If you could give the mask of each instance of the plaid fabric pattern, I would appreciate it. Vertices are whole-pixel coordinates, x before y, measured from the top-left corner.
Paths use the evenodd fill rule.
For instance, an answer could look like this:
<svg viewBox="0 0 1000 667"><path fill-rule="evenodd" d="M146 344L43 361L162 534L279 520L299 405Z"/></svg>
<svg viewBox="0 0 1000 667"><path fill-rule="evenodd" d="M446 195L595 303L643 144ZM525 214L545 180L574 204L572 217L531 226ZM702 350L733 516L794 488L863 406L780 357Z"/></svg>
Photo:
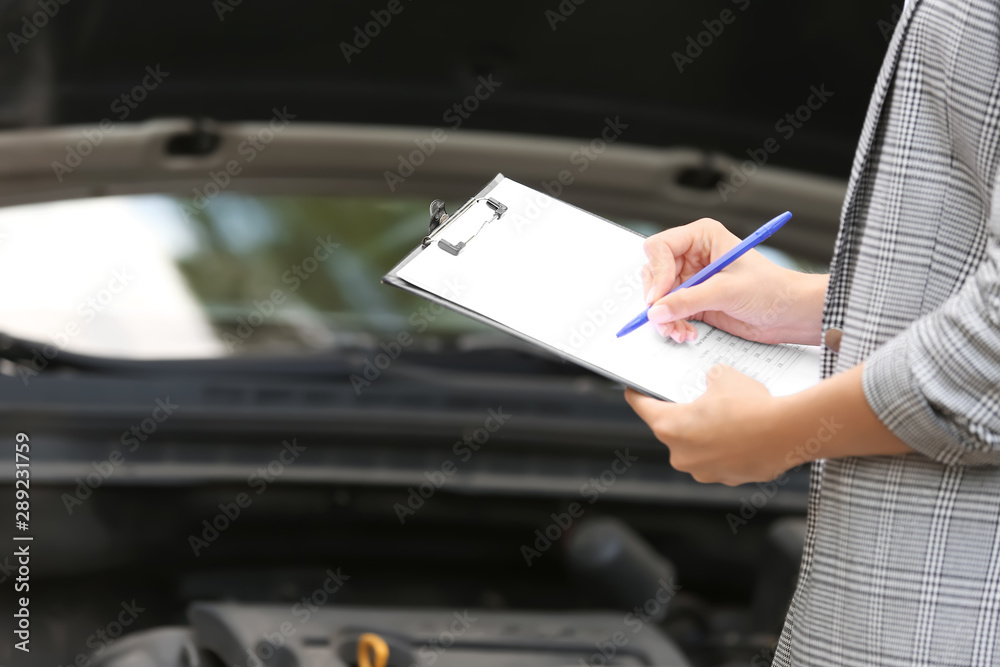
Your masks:
<svg viewBox="0 0 1000 667"><path fill-rule="evenodd" d="M1000 4L995 0L909 0L896 29L874 91L851 174L832 266L822 326L844 331L839 354L824 351L823 377L865 362L863 384L868 401L883 422L919 454L823 460L813 463L806 544L799 579L775 657L775 665L1000 665L1000 235L1000 189L996 188L1000 135Z"/></svg>

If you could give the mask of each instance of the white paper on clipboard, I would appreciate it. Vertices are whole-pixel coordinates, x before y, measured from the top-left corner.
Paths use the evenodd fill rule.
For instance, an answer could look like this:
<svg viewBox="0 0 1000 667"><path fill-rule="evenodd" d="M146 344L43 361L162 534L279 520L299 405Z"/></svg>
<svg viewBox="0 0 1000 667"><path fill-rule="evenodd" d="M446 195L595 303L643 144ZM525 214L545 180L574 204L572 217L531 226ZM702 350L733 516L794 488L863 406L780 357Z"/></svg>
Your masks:
<svg viewBox="0 0 1000 667"><path fill-rule="evenodd" d="M555 351L568 359L655 396L677 402L690 402L704 392L706 371L716 363L726 363L763 383L774 396L792 394L816 383L819 378L819 348L810 346L760 344L739 338L697 321L698 340L679 344L661 337L649 324L619 339L614 334L644 308L640 270L646 262L641 235L499 175L486 196L471 202L431 236L428 245L393 271L396 277L447 302L502 326L524 339ZM506 208L498 218L495 204L499 202ZM452 249L463 243L457 255Z"/></svg>

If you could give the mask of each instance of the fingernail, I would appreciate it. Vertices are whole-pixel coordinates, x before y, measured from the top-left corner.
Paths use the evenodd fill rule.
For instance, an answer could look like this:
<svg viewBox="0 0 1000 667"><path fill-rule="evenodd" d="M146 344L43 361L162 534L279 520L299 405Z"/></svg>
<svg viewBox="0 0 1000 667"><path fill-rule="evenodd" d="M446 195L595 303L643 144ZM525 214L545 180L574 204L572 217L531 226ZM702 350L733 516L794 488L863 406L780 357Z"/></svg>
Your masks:
<svg viewBox="0 0 1000 667"><path fill-rule="evenodd" d="M681 336L681 332L680 332L676 330L675 331L671 333L671 337L675 342L679 344L683 342L683 340Z"/></svg>
<svg viewBox="0 0 1000 667"><path fill-rule="evenodd" d="M691 329L687 334L686 340L689 341L695 340L697 337L697 330L695 329Z"/></svg>
<svg viewBox="0 0 1000 667"><path fill-rule="evenodd" d="M669 309L664 305L657 305L651 307L646 315L650 321L662 323L671 321Z"/></svg>
<svg viewBox="0 0 1000 667"><path fill-rule="evenodd" d="M649 305L653 303L654 299L654 289L650 288L645 297L645 301L647 305Z"/></svg>
<svg viewBox="0 0 1000 667"><path fill-rule="evenodd" d="M663 337L667 337L667 329L666 325L662 324L656 324L655 327L659 334Z"/></svg>

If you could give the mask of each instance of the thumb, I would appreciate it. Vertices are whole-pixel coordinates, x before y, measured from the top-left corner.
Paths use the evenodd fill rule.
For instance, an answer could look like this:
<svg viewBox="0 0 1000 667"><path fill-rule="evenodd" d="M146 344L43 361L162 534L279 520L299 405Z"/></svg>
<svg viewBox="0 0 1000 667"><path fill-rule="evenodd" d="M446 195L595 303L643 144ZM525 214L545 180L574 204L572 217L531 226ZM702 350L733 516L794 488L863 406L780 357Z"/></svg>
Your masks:
<svg viewBox="0 0 1000 667"><path fill-rule="evenodd" d="M724 364L716 364L709 369L706 374L706 394L734 394L746 398L769 395L771 394L766 387L757 380L731 366Z"/></svg>
<svg viewBox="0 0 1000 667"><path fill-rule="evenodd" d="M679 290L662 298L651 307L648 313L649 321L656 323L666 323L681 319L685 319L706 311L724 311L731 301L731 291L728 285L729 281L717 275L715 278L699 285Z"/></svg>
<svg viewBox="0 0 1000 667"><path fill-rule="evenodd" d="M730 382L741 377L747 377L731 366L721 363L712 366L706 373L706 388L710 389L715 386L721 383Z"/></svg>

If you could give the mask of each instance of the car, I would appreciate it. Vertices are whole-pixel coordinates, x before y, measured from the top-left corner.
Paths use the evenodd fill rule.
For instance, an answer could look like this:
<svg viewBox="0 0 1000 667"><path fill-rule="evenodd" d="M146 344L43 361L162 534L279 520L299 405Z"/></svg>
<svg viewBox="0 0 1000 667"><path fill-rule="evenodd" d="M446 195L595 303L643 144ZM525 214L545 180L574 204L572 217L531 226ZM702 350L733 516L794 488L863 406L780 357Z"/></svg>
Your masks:
<svg viewBox="0 0 1000 667"><path fill-rule="evenodd" d="M376 634L392 665L767 665L794 584L802 547L809 470L799 467L773 483L736 487L700 484L670 467L669 454L625 404L621 386L474 321L379 283L381 276L426 235L431 200L442 199L453 212L499 173L645 234L711 216L743 236L786 208L796 216L766 250L779 262L820 272L831 255L855 142L899 6L886 2L780 5L741 0L675 4L558 0L487 5L449 1L312 2L24 0L0 14L7 48L0 62L0 265L0 410L10 448L0 464L0 484L13 514L0 580L13 591L0 651L2 664L78 667L360 664Z"/></svg>

